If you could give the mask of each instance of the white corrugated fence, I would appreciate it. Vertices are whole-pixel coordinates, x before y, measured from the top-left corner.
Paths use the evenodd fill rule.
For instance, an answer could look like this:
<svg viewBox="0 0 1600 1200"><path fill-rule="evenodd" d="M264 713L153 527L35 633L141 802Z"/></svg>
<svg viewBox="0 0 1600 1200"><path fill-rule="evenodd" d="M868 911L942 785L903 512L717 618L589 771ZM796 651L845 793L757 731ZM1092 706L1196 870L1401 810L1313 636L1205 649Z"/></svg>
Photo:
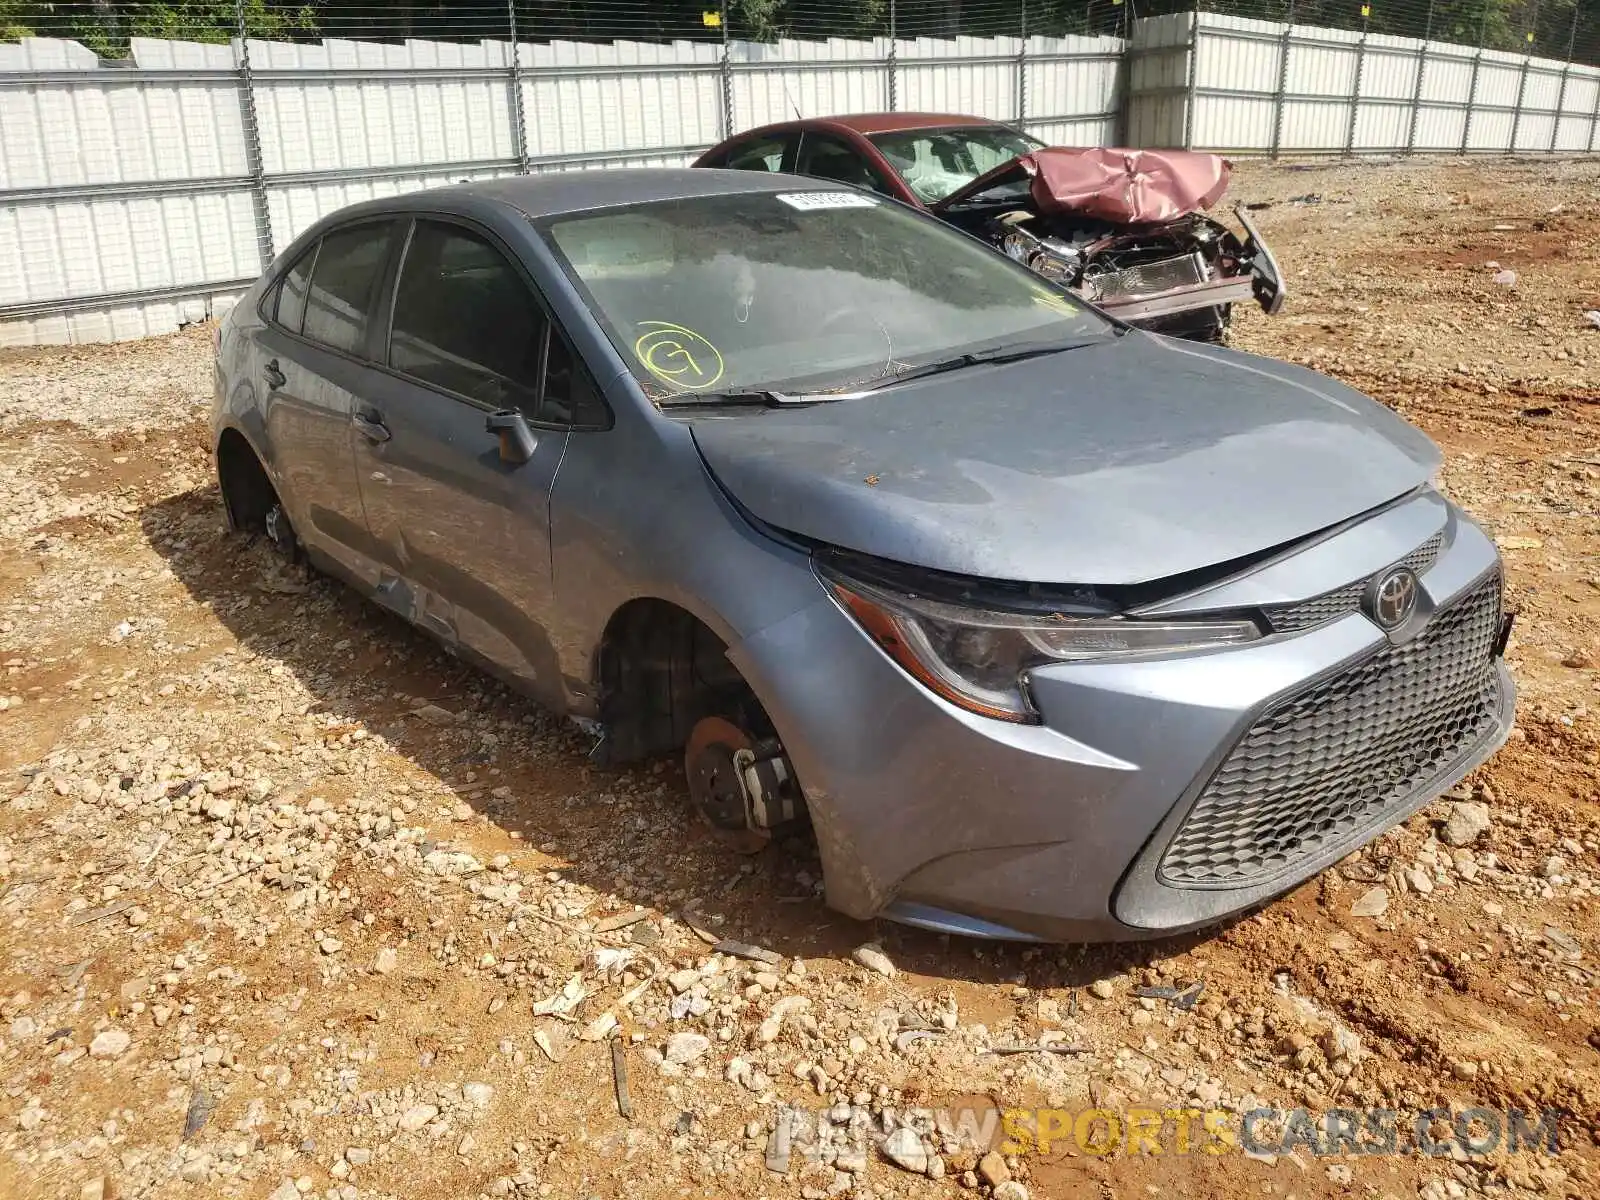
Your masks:
<svg viewBox="0 0 1600 1200"><path fill-rule="evenodd" d="M1600 69L1453 45L1207 14L1184 13L1130 22L1128 36L786 40L772 43L431 41L209 44L134 38L127 62L107 65L77 43L38 37L0 46L0 345L151 336L218 312L310 222L352 201L465 179L589 167L684 164L727 132L794 117L883 110L967 112L1019 123L1056 145L1190 146L1246 154L1444 152L1595 152L1600 114Z"/></svg>

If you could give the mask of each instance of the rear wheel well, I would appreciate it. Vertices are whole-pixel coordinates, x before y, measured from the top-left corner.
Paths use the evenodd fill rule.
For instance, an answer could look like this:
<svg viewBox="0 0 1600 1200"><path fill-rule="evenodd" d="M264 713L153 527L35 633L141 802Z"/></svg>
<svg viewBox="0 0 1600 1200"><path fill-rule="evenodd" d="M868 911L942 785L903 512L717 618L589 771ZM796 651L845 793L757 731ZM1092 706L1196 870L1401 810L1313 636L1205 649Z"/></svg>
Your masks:
<svg viewBox="0 0 1600 1200"><path fill-rule="evenodd" d="M759 735L771 734L771 724L755 695L728 657L726 644L710 627L685 609L664 600L651 598L628 601L609 620L597 656L600 719L606 730L603 758L615 764L673 753L685 745L694 726L706 716L722 716Z"/></svg>
<svg viewBox="0 0 1600 1200"><path fill-rule="evenodd" d="M279 504L279 499L263 466L244 436L234 429L223 430L218 443L216 454L219 483L230 526L239 532L266 533L268 514Z"/></svg>

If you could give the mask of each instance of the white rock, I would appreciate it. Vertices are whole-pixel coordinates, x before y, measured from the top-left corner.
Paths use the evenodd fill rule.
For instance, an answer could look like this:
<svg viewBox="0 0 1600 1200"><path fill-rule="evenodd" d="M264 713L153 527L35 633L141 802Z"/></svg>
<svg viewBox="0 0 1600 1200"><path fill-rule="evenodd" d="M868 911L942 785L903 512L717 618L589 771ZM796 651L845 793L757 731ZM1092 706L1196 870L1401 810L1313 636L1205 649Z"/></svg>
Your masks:
<svg viewBox="0 0 1600 1200"><path fill-rule="evenodd" d="M672 1035L668 1040L664 1049L664 1057L667 1062L682 1065L695 1061L708 1052L711 1044L709 1038L698 1033L690 1032L683 1032Z"/></svg>
<svg viewBox="0 0 1600 1200"><path fill-rule="evenodd" d="M1459 848L1469 846L1492 827L1488 805L1476 802L1459 802L1452 805L1450 815L1442 827L1439 837L1446 845Z"/></svg>
<svg viewBox="0 0 1600 1200"><path fill-rule="evenodd" d="M495 1090L492 1085L481 1082L467 1082L462 1089L464 1098L473 1108L481 1112L488 1108L492 1100Z"/></svg>
<svg viewBox="0 0 1600 1200"><path fill-rule="evenodd" d="M289 1178L284 1178L277 1188L268 1196L267 1200L300 1200L300 1194L293 1180Z"/></svg>
<svg viewBox="0 0 1600 1200"><path fill-rule="evenodd" d="M37 1031L37 1023L29 1016L19 1016L13 1020L10 1026L10 1035L13 1040L20 1041L32 1038Z"/></svg>
<svg viewBox="0 0 1600 1200"><path fill-rule="evenodd" d="M1029 1200L1029 1194L1026 1188L1020 1183L1014 1180L1009 1180L998 1185L992 1192L992 1200Z"/></svg>
<svg viewBox="0 0 1600 1200"><path fill-rule="evenodd" d="M691 968L686 968L670 973L666 979L673 992L680 994L686 992L699 982L701 977L698 971Z"/></svg>
<svg viewBox="0 0 1600 1200"><path fill-rule="evenodd" d="M884 1139L881 1148L884 1156L904 1170L918 1174L926 1174L930 1156L919 1135L908 1126L899 1126Z"/></svg>
<svg viewBox="0 0 1600 1200"><path fill-rule="evenodd" d="M380 975L386 975L392 972L397 966L397 953L394 948L385 946L379 949L374 960L373 970Z"/></svg>
<svg viewBox="0 0 1600 1200"><path fill-rule="evenodd" d="M1109 980L1099 979L1090 983L1089 988L1090 993L1101 1000L1110 1000L1114 994L1113 986Z"/></svg>
<svg viewBox="0 0 1600 1200"><path fill-rule="evenodd" d="M437 1106L429 1104L418 1104L407 1109L401 1116L397 1125L404 1132L415 1132L432 1122L440 1114Z"/></svg>
<svg viewBox="0 0 1600 1200"><path fill-rule="evenodd" d="M131 1040L129 1033L119 1029L108 1029L95 1036L90 1044L89 1051L91 1057L103 1059L113 1059L121 1056L129 1047Z"/></svg>
<svg viewBox="0 0 1600 1200"><path fill-rule="evenodd" d="M1420 895L1429 895L1434 889L1434 884L1431 876L1424 868L1414 867L1407 872L1406 880L1412 889Z"/></svg>
<svg viewBox="0 0 1600 1200"><path fill-rule="evenodd" d="M877 943L868 943L856 948L852 953L852 958L858 963L886 978L894 978L897 973L895 966Z"/></svg>
<svg viewBox="0 0 1600 1200"><path fill-rule="evenodd" d="M372 1153L369 1148L359 1147L347 1147L344 1153L345 1160L353 1166L363 1166L371 1161Z"/></svg>
<svg viewBox="0 0 1600 1200"><path fill-rule="evenodd" d="M1352 905L1351 912L1353 916L1375 918L1384 914L1388 906L1388 895L1383 887L1373 887L1366 892Z"/></svg>

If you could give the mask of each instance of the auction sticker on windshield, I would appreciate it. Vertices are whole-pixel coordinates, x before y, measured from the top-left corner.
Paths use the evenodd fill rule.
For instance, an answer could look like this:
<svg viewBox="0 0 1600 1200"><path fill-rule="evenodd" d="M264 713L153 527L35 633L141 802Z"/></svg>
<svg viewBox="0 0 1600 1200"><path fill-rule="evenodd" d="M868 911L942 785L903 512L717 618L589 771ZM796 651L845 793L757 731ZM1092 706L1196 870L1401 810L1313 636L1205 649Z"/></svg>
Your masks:
<svg viewBox="0 0 1600 1200"><path fill-rule="evenodd" d="M839 192L813 191L797 193L781 193L776 195L777 200L797 210L808 211L831 209L866 208L876 207L878 202L875 198L854 192Z"/></svg>

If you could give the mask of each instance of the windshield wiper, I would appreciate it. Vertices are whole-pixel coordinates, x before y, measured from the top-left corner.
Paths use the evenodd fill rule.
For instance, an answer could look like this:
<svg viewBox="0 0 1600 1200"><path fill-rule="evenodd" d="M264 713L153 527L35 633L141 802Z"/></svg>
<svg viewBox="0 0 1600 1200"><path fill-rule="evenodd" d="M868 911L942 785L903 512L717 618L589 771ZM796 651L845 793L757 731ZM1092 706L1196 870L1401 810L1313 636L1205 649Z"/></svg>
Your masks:
<svg viewBox="0 0 1600 1200"><path fill-rule="evenodd" d="M974 366L1010 363L1076 349L1095 343L1090 339L1001 348L989 351L969 352L949 358L915 366L873 382L861 390L878 390L914 380Z"/></svg>
<svg viewBox="0 0 1600 1200"><path fill-rule="evenodd" d="M807 394L792 394L766 389L750 389L677 394L656 398L653 402L661 409L744 407L764 407L768 408L799 407L832 402L843 397L835 395Z"/></svg>

